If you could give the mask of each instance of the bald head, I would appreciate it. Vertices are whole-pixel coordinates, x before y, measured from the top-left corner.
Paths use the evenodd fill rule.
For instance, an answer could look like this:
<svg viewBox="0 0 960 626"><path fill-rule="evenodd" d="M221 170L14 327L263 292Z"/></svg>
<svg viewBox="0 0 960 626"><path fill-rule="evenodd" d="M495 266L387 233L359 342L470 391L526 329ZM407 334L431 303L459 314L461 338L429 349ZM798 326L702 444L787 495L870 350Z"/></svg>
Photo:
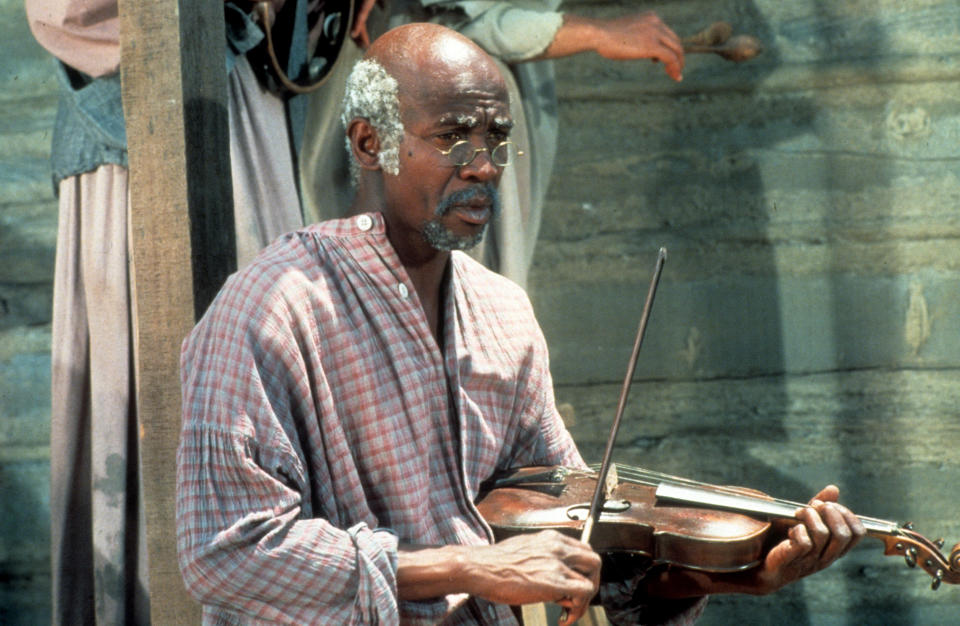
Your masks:
<svg viewBox="0 0 960 626"><path fill-rule="evenodd" d="M506 102L506 86L495 63L487 53L469 39L446 27L429 23L412 23L392 29L373 42L360 62L353 69L347 83L342 118L346 129L355 118L367 119L377 131L380 139L379 165L384 173L398 175L398 152L403 133L403 117L421 103L447 95L469 96L480 85L494 85ZM357 165L351 156L351 167L355 183L360 173ZM348 136L345 145L349 154L353 154Z"/></svg>
<svg viewBox="0 0 960 626"><path fill-rule="evenodd" d="M425 23L413 23L393 29L376 40L367 51L364 58L376 61L392 76L397 80L401 95L408 95L416 98L444 91L469 88L471 81L478 78L498 83L506 94L506 87L494 61L486 52L473 42L457 32L437 24Z"/></svg>

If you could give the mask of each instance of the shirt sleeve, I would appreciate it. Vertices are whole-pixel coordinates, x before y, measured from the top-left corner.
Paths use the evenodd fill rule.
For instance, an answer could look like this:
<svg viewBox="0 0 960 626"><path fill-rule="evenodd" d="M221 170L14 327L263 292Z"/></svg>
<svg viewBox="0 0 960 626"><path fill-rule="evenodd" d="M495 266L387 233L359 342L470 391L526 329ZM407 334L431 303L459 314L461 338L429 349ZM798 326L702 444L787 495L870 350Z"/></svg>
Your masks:
<svg viewBox="0 0 960 626"><path fill-rule="evenodd" d="M26 0L25 7L29 25L34 36L41 45L60 60L92 77L99 77L117 73L120 62L119 23L117 0Z"/></svg>
<svg viewBox="0 0 960 626"><path fill-rule="evenodd" d="M511 330L528 341L527 350L522 363L518 366L517 415L517 428L508 439L511 443L506 465L501 469L534 465L559 465L582 468L586 466L556 407L546 340L535 318L533 309L523 291L517 291L516 307L525 312L510 325ZM503 290L500 298L505 300L507 291Z"/></svg>
<svg viewBox="0 0 960 626"><path fill-rule="evenodd" d="M181 361L183 397L183 425L177 459L177 530L180 567L188 591L207 608L287 623L396 623L399 619L396 596L397 540L394 534L360 522L343 529L312 512L310 481L296 432L303 404L294 400L298 386L306 377L292 324L283 321L284 316L261 313L255 303L234 306L239 297L216 303L185 343Z"/></svg>
<svg viewBox="0 0 960 626"><path fill-rule="evenodd" d="M446 24L474 41L492 55L508 63L526 61L543 53L552 42L563 21L562 14L556 10L558 3L548 0L529 0L525 2L507 2L499 0L461 0L453 2L422 0L424 5L436 9L454 10L464 17L458 22L447 19Z"/></svg>

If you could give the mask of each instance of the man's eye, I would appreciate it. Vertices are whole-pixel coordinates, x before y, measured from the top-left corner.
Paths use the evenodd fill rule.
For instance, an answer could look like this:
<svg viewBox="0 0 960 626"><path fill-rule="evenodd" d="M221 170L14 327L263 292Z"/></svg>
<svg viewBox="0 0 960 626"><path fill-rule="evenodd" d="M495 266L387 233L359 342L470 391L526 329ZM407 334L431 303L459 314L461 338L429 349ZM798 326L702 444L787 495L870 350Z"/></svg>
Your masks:
<svg viewBox="0 0 960 626"><path fill-rule="evenodd" d="M464 135L458 131L449 131L438 135L438 139L442 142L453 145L452 144L464 139Z"/></svg>
<svg viewBox="0 0 960 626"><path fill-rule="evenodd" d="M496 146L505 141L509 141L509 137L508 133L502 132L494 132L488 134L487 141L490 146Z"/></svg>

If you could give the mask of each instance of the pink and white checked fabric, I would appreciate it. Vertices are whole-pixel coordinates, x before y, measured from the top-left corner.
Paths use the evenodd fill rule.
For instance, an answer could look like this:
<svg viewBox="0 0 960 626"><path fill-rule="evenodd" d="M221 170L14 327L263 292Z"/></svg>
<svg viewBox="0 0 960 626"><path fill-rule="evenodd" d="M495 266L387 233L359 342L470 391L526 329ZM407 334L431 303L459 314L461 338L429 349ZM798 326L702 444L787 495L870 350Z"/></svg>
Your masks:
<svg viewBox="0 0 960 626"><path fill-rule="evenodd" d="M554 406L546 345L524 291L458 252L453 253L446 284L442 349L433 337L411 281L386 238L382 217L379 213L319 224L281 238L230 280L184 344L182 358L183 420L177 479L177 516L180 565L188 589L204 603L204 623L233 624L267 621L302 624L435 623L446 615L450 624L514 622L509 608L459 596L428 602L397 602L395 574L397 542L427 545L489 543L492 535L472 504L480 483L498 469L530 464L584 464Z"/></svg>

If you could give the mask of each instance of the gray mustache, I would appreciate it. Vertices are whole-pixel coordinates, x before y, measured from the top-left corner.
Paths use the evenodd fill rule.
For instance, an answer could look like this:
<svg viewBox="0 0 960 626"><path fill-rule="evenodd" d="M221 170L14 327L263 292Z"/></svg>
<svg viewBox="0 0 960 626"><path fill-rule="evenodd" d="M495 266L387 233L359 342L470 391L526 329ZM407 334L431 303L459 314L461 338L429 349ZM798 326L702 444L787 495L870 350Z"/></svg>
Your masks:
<svg viewBox="0 0 960 626"><path fill-rule="evenodd" d="M500 204L499 194L495 186L488 182L452 193L441 200L436 209L436 215L439 217L444 215L450 211L454 207L460 205L468 204L479 197L484 197L489 200L494 214L498 212Z"/></svg>

